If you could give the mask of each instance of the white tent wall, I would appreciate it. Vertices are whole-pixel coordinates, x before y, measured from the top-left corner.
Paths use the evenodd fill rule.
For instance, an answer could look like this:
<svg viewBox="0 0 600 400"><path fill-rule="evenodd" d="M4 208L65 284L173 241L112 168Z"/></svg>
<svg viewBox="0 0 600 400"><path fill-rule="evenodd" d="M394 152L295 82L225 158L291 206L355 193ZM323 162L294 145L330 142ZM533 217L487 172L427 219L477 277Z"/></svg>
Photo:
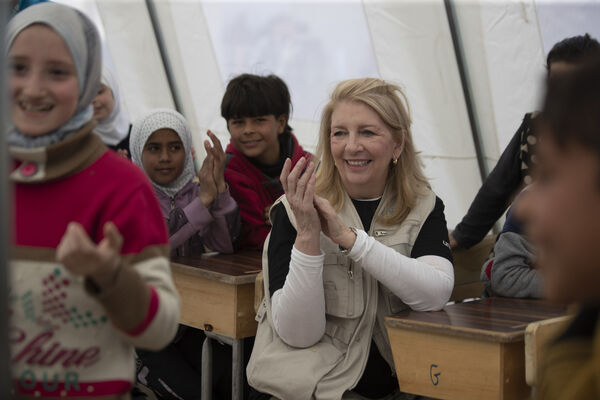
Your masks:
<svg viewBox="0 0 600 400"><path fill-rule="evenodd" d="M174 104L146 5L144 0L129 0L125 1L111 0L95 1L101 17L105 34L106 45L109 50L115 67L126 109L131 121L135 121L146 110L159 107L174 108Z"/></svg>
<svg viewBox="0 0 600 400"><path fill-rule="evenodd" d="M479 128L481 144L488 170L490 172L496 162L499 153L490 83L488 72L487 60L485 56L486 50L484 46L481 12L482 3L475 1L455 3L454 8L457 28L465 62L464 66L471 91L476 122Z"/></svg>
<svg viewBox="0 0 600 400"><path fill-rule="evenodd" d="M494 167L501 153L512 137L520 124L525 113L538 109L539 96L545 74L543 53L533 1L509 2L467 1L458 1L456 5L457 23L460 33L477 120L479 124L483 150L489 170Z"/></svg>
<svg viewBox="0 0 600 400"><path fill-rule="evenodd" d="M538 110L540 97L543 93L543 85L546 74L545 65L545 57L539 32L534 1L502 2L486 2L482 8L481 17L483 29L484 53L488 70L487 74L490 84L490 97L493 108L498 150L502 152L520 124L525 113ZM481 55L469 61L477 62Z"/></svg>
<svg viewBox="0 0 600 400"><path fill-rule="evenodd" d="M600 39L600 0L571 0L567 1L545 0L536 0L537 13L545 54L549 52L553 45L567 37L588 33L596 39Z"/></svg>

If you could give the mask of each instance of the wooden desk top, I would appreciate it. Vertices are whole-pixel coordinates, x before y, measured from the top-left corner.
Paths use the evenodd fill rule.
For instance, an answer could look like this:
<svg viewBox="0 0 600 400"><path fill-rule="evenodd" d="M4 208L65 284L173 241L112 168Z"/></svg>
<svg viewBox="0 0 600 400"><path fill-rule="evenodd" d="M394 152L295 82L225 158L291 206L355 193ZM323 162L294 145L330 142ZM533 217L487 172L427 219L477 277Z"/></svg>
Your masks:
<svg viewBox="0 0 600 400"><path fill-rule="evenodd" d="M525 330L528 324L532 322L557 317L565 314L567 308L543 300L496 298L488 298L474 301L450 305L437 312L421 312L409 311L385 318L388 327L427 332L505 343L523 340Z"/></svg>
<svg viewBox="0 0 600 400"><path fill-rule="evenodd" d="M212 256L197 256L175 257L171 258L171 264L173 273L181 273L193 275L225 283L236 285L240 285L250 283L254 283L256 276L262 269L262 252L241 252L233 254L220 254Z"/></svg>

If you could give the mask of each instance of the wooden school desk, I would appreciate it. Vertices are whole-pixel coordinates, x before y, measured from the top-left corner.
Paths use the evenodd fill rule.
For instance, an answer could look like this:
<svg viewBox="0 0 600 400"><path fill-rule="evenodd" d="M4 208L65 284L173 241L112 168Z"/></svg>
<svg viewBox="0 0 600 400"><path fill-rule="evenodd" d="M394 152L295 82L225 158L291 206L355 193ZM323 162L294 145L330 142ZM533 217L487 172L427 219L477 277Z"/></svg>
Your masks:
<svg viewBox="0 0 600 400"><path fill-rule="evenodd" d="M262 253L258 252L247 252L235 254L195 257L175 257L171 259L173 279L181 297L181 323L196 328L204 330L207 336L202 348L202 400L210 400L212 389L212 362L211 339L217 339L232 346L232 398L241 400L243 395L243 338L255 336L257 327L254 309L254 283L257 275L261 270Z"/></svg>
<svg viewBox="0 0 600 400"><path fill-rule="evenodd" d="M528 399L532 388L527 386L525 379L524 333L529 323L556 317L565 313L565 307L539 300L496 298L490 298L446 306L441 312L405 312L386 319L399 384L402 391L442 399L478 400L495 399Z"/></svg>

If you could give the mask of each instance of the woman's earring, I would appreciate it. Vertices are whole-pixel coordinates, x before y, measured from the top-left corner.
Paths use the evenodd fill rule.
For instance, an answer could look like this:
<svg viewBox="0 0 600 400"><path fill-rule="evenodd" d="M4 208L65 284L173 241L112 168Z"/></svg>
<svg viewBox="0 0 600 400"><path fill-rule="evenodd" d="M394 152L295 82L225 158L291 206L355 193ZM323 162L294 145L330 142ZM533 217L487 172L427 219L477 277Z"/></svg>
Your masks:
<svg viewBox="0 0 600 400"><path fill-rule="evenodd" d="M394 158L392 161L392 163L395 167L396 166L398 162L398 158Z"/></svg>

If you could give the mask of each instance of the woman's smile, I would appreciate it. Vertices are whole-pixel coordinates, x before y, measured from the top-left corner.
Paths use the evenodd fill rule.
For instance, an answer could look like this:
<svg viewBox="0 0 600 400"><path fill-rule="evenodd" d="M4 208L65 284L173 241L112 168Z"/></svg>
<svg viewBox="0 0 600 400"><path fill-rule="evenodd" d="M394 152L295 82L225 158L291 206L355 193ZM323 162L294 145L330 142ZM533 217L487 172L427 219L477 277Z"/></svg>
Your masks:
<svg viewBox="0 0 600 400"><path fill-rule="evenodd" d="M371 161L372 160L356 160L352 159L354 160L345 160L346 166L351 169L354 170L362 170L366 168L364 167L367 167Z"/></svg>

